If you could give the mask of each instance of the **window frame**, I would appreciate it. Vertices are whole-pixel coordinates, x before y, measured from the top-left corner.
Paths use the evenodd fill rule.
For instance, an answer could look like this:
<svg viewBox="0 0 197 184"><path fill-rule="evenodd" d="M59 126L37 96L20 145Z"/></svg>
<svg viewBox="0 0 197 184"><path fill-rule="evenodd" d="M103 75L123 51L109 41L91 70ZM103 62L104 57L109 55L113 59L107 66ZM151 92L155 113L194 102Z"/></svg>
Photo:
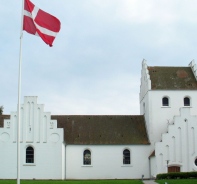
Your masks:
<svg viewBox="0 0 197 184"><path fill-rule="evenodd" d="M191 98L189 96L185 96L183 99L183 103L184 107L191 107ZM189 103L187 104L188 103L184 101L186 100L187 98Z"/></svg>
<svg viewBox="0 0 197 184"><path fill-rule="evenodd" d="M123 156L122 161L123 165L126 166L131 165L131 153L130 149L126 148L125 148L122 153ZM128 151L129 155L130 156L126 155L127 153L125 155L125 151ZM129 160L129 164L128 162L127 164L128 160L125 159L125 156L129 158L126 159L130 159Z"/></svg>
<svg viewBox="0 0 197 184"><path fill-rule="evenodd" d="M162 107L170 107L170 98L167 96L163 96L162 99ZM167 103L163 101L166 99L167 101Z"/></svg>
<svg viewBox="0 0 197 184"><path fill-rule="evenodd" d="M92 153L90 149L85 149L83 152L83 166L91 166L92 164ZM85 160L85 155L88 154L90 155L90 160L89 158L90 161L89 162ZM87 152L87 153L86 154L86 152ZM87 162L87 163L86 164L86 162Z"/></svg>
<svg viewBox="0 0 197 184"><path fill-rule="evenodd" d="M35 166L36 164L35 151L35 147L31 145L27 145L26 147L25 145L24 151L24 155L23 160L24 158L23 162L23 165L26 166ZM27 150L30 146L33 150L33 162L29 162L28 164L27 159Z"/></svg>
<svg viewBox="0 0 197 184"><path fill-rule="evenodd" d="M28 146L26 149L26 159L25 159L27 164L33 164L34 162L34 148L32 146ZM29 149L29 150L28 151L28 149ZM28 154L28 152L29 152L29 153Z"/></svg>

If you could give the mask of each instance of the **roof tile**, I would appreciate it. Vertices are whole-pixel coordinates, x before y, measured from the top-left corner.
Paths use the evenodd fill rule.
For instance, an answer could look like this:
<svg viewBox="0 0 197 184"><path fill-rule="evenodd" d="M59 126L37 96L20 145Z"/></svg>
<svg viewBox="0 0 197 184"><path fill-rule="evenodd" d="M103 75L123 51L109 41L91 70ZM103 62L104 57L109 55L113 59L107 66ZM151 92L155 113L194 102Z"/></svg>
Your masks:
<svg viewBox="0 0 197 184"><path fill-rule="evenodd" d="M56 119L58 123L58 128L64 128L64 139L67 144L77 144L81 145L84 144L89 145L110 144L114 145L121 144L119 145L126 144L149 144L149 143L146 131L145 124L144 116L138 115L134 116L126 115L86 115L56 115L51 115L52 119Z"/></svg>
<svg viewBox="0 0 197 184"><path fill-rule="evenodd" d="M171 90L177 90L175 89L184 90L196 90L197 88L197 82L193 73L191 67L160 67L154 66L156 67L148 67L151 83L151 89L154 90L162 89Z"/></svg>

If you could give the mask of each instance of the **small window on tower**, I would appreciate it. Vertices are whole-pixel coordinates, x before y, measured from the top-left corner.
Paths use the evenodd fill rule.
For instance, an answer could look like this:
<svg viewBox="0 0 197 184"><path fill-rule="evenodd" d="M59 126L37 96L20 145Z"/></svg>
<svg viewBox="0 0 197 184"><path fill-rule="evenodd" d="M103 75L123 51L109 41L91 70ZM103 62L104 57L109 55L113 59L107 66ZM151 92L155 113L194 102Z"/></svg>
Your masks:
<svg viewBox="0 0 197 184"><path fill-rule="evenodd" d="M184 100L184 106L190 106L190 98L189 97L185 97Z"/></svg>
<svg viewBox="0 0 197 184"><path fill-rule="evenodd" d="M162 102L162 106L169 106L169 101L168 97L163 97Z"/></svg>

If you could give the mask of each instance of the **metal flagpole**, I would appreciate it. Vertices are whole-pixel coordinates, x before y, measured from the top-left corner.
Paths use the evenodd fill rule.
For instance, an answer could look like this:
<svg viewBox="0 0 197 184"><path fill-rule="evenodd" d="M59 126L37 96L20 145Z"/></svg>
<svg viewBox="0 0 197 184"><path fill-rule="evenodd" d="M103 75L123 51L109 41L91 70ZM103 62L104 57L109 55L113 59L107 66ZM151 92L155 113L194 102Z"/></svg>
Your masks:
<svg viewBox="0 0 197 184"><path fill-rule="evenodd" d="M21 24L20 39L20 43L19 60L19 66L18 83L18 112L17 117L18 121L16 122L18 122L17 131L17 184L20 184L20 107L21 101L20 103L21 91L21 71L22 55L22 46L23 30L23 20L24 4L24 0L22 0L22 7L21 20Z"/></svg>

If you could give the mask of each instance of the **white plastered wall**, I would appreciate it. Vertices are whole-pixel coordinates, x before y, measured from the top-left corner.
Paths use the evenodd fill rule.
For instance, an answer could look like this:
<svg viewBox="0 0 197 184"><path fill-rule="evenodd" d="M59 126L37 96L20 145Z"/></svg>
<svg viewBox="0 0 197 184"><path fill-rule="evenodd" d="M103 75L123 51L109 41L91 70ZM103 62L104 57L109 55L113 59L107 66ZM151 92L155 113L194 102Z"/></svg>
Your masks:
<svg viewBox="0 0 197 184"><path fill-rule="evenodd" d="M149 91L147 96L149 99L149 103L151 103L152 104L148 105L149 109L149 119L146 120L149 121L150 130L149 133L149 137L152 144L161 140L161 137L163 133L167 132L167 129L168 125L172 124L174 116L179 115L179 109L184 106L184 97L189 97L191 105L187 107L184 107L190 109L192 115L195 115L197 111L197 100L197 92L194 90L176 90L178 91L172 90L158 90L152 91L154 90L150 91ZM169 99L169 106L162 106L162 98L167 96Z"/></svg>
<svg viewBox="0 0 197 184"><path fill-rule="evenodd" d="M62 168L64 163L63 141L63 129L57 128L57 121L50 119L50 113L44 112L44 106L37 103L37 97L25 97L24 103L21 107L21 123L20 146L21 174L21 179L64 179L64 174ZM4 127L0 129L0 156L1 160L0 175L0 179L16 179L17 168L16 164L17 158L17 151L16 147L17 135L17 112L12 112L9 120L4 120ZM29 145L34 148L34 163L26 163L26 149Z"/></svg>
<svg viewBox="0 0 197 184"><path fill-rule="evenodd" d="M153 157L149 158L150 160L150 179L152 179L156 178L157 171L156 168L156 160L155 156L151 156Z"/></svg>
<svg viewBox="0 0 197 184"><path fill-rule="evenodd" d="M148 145L108 145L66 145L66 178L69 179L140 179L144 174L144 178L149 178L149 161L148 157L150 153L150 146ZM91 155L92 161L91 165L83 165L83 153L85 149L89 149L91 151ZM123 149L129 149L131 154L131 165L123 165Z"/></svg>
<svg viewBox="0 0 197 184"><path fill-rule="evenodd" d="M149 73L147 63L146 65L146 60L143 60L142 62L141 77L140 92L139 96L140 108L140 114L143 115L144 115L146 123L146 129L148 134L148 138L150 139L149 135L150 135L151 128L151 124L148 122L151 122L151 117L149 111L151 110L150 105L151 105L151 101L149 97L149 93L148 93L151 89L151 82Z"/></svg>
<svg viewBox="0 0 197 184"><path fill-rule="evenodd" d="M188 108L181 108L180 111L180 116L175 116L172 124L168 126L168 132L162 135L162 142L160 142L156 143L155 152L156 155L157 173L163 173L167 172L167 160L168 162L168 166L176 166L180 167L181 172L196 171L197 171L197 167L194 163L194 161L197 157L197 145L196 147L197 139L197 116L190 115L190 109Z"/></svg>

